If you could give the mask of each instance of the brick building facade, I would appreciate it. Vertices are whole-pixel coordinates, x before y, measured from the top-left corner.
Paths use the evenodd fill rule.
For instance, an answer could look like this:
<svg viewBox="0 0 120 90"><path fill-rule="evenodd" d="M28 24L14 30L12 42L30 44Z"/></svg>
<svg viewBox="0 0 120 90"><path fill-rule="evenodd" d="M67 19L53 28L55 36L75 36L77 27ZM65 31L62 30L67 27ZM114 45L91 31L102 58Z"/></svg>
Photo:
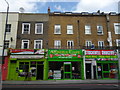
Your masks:
<svg viewBox="0 0 120 90"><path fill-rule="evenodd" d="M18 28L17 37L17 48L28 49L38 49L47 48L47 38L48 40L47 36L48 32L47 34L48 30L48 14L36 14L30 13L24 14L26 13L20 13L19 16Z"/></svg>
<svg viewBox="0 0 120 90"><path fill-rule="evenodd" d="M115 29L116 29L119 28L119 25L120 22L118 18L119 15L118 14L108 13L110 14L102 13L84 13L86 12L81 13L77 13L67 12L63 13L59 12L53 12L49 13L49 29L48 34L49 32L49 37L50 37L48 41L49 41L49 48L61 48L65 49L69 48L78 49L91 49L91 47L95 46L96 49L107 48L113 47L113 45L115 49L118 45L116 41L117 39L118 41L120 32L115 32ZM114 27L117 27L114 25L118 25L118 27L116 28ZM55 29L56 27L56 31Z"/></svg>

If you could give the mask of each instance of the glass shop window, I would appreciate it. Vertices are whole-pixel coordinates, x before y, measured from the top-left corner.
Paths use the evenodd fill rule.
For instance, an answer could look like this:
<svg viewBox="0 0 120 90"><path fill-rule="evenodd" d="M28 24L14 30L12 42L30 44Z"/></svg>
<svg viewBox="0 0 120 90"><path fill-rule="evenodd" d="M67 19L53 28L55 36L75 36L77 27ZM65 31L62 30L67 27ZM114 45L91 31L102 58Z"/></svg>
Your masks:
<svg viewBox="0 0 120 90"><path fill-rule="evenodd" d="M103 71L109 71L109 67L108 64L103 64Z"/></svg>
<svg viewBox="0 0 120 90"><path fill-rule="evenodd" d="M81 79L81 69L80 66L81 68L81 63L79 62L72 62L72 79Z"/></svg>
<svg viewBox="0 0 120 90"><path fill-rule="evenodd" d="M116 78L117 80L118 76L118 65L115 63L110 63L110 78Z"/></svg>
<svg viewBox="0 0 120 90"><path fill-rule="evenodd" d="M29 63L31 63L30 67L30 71L33 77L37 76L36 75L36 61L32 61Z"/></svg>
<svg viewBox="0 0 120 90"><path fill-rule="evenodd" d="M37 62L37 64L43 64L43 62Z"/></svg>
<svg viewBox="0 0 120 90"><path fill-rule="evenodd" d="M26 72L29 72L29 62L19 62L19 66L18 75L20 77L25 77L26 76Z"/></svg>

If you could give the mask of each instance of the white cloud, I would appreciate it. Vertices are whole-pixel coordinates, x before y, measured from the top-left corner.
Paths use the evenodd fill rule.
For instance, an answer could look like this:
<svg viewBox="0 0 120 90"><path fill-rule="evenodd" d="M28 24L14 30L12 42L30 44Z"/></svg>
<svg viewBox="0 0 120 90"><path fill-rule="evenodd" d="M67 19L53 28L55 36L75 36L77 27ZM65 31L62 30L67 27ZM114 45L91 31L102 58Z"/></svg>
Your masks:
<svg viewBox="0 0 120 90"><path fill-rule="evenodd" d="M95 11L100 10L104 12L116 11L117 13L118 9L118 1L120 0L80 0L80 1L75 8L76 8L75 11L76 12L85 12L83 11L92 12L97 12Z"/></svg>
<svg viewBox="0 0 120 90"><path fill-rule="evenodd" d="M7 0L9 4L9 11L12 12L18 12L20 7L23 7L25 10L25 12L35 12L37 10L36 3L37 0ZM6 4L5 0L1 0L0 3L0 12L6 12L7 8L7 4Z"/></svg>
<svg viewBox="0 0 120 90"><path fill-rule="evenodd" d="M56 10L60 11L65 12L65 9L60 6L62 5L56 5L54 6Z"/></svg>

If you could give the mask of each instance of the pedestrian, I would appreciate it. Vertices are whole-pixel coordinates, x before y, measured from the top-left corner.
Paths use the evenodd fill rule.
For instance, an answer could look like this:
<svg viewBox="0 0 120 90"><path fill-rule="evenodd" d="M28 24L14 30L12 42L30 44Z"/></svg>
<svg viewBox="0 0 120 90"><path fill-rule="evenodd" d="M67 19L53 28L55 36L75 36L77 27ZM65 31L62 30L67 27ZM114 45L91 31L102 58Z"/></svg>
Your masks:
<svg viewBox="0 0 120 90"><path fill-rule="evenodd" d="M25 82L28 78L28 72L25 72Z"/></svg>

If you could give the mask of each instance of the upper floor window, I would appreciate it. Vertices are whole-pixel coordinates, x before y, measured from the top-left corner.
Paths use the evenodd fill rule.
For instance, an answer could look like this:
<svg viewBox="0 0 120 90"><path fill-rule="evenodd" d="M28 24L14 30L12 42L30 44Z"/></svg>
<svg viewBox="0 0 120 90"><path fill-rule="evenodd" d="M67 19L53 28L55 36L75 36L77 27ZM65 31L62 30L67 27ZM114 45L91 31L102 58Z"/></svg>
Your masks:
<svg viewBox="0 0 120 90"><path fill-rule="evenodd" d="M102 35L103 33L103 26L99 25L97 27L97 33L98 35Z"/></svg>
<svg viewBox="0 0 120 90"><path fill-rule="evenodd" d="M11 24L7 24L6 28L6 32L11 32Z"/></svg>
<svg viewBox="0 0 120 90"><path fill-rule="evenodd" d="M120 34L120 23L114 23L114 26L115 34Z"/></svg>
<svg viewBox="0 0 120 90"><path fill-rule="evenodd" d="M34 49L42 49L43 44L43 40L34 40Z"/></svg>
<svg viewBox="0 0 120 90"><path fill-rule="evenodd" d="M120 46L120 39L116 39L116 46Z"/></svg>
<svg viewBox="0 0 120 90"><path fill-rule="evenodd" d="M67 48L73 48L74 46L74 41L72 40L68 40L67 43Z"/></svg>
<svg viewBox="0 0 120 90"><path fill-rule="evenodd" d="M30 34L30 23L22 23L22 34Z"/></svg>
<svg viewBox="0 0 120 90"><path fill-rule="evenodd" d="M6 49L9 48L9 40L5 40L4 45L5 50Z"/></svg>
<svg viewBox="0 0 120 90"><path fill-rule="evenodd" d="M73 34L73 25L67 25L67 34Z"/></svg>
<svg viewBox="0 0 120 90"><path fill-rule="evenodd" d="M91 26L89 25L85 25L85 34L91 34Z"/></svg>
<svg viewBox="0 0 120 90"><path fill-rule="evenodd" d="M61 26L59 25L55 25L54 28L54 34L61 34Z"/></svg>
<svg viewBox="0 0 120 90"><path fill-rule="evenodd" d="M86 41L85 45L88 46L86 47L92 46L92 41Z"/></svg>
<svg viewBox="0 0 120 90"><path fill-rule="evenodd" d="M36 23L35 26L35 34L43 34L43 23Z"/></svg>
<svg viewBox="0 0 120 90"><path fill-rule="evenodd" d="M59 40L55 40L54 43L54 47L56 48L60 48L61 46L61 41Z"/></svg>
<svg viewBox="0 0 120 90"><path fill-rule="evenodd" d="M21 48L24 49L29 49L29 40L22 40L22 44Z"/></svg>
<svg viewBox="0 0 120 90"><path fill-rule="evenodd" d="M98 47L103 48L104 46L104 41L98 41Z"/></svg>

